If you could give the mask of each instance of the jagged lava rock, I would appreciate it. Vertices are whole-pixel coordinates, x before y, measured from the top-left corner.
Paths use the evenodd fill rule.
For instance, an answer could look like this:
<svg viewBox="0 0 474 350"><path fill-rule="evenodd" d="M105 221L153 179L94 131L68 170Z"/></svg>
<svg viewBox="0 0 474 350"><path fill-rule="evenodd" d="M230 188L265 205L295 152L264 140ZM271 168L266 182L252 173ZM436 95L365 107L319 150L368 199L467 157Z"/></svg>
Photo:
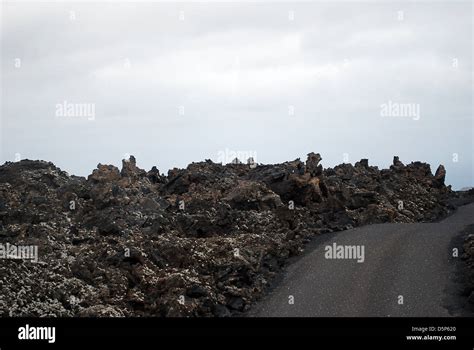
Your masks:
<svg viewBox="0 0 474 350"><path fill-rule="evenodd" d="M354 164L345 164L323 169L320 154L311 152L304 163L300 159L275 165L243 164L237 160L228 165L216 164L209 160L191 164L185 169L171 169L165 177L154 167L148 172L137 167L135 156L123 161L121 170L112 165L98 165L87 179L69 175L48 162L25 160L0 166L0 244L38 245L39 263L3 259L0 268L0 316L229 316L245 312L253 301L261 295L289 257L299 254L307 242L317 235L371 223L430 221L448 214L454 208L447 203L455 194L444 183L446 170L441 165L433 176L429 165L417 161L405 166L396 156L390 169L379 170L364 159Z"/></svg>

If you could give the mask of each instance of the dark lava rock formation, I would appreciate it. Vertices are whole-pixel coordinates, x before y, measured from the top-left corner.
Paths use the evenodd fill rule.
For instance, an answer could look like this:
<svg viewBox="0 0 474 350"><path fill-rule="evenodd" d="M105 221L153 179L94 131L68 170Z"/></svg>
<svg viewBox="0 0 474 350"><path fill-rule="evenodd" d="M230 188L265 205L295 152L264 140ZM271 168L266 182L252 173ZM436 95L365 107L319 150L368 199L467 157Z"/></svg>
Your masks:
<svg viewBox="0 0 474 350"><path fill-rule="evenodd" d="M463 276L465 284L465 289L462 294L466 297L469 303L472 310L474 311L474 225L469 225L465 230L465 237L463 247L463 251L462 258L465 263L465 268L463 272ZM474 189L472 189L468 192L470 192L471 196L474 196Z"/></svg>
<svg viewBox="0 0 474 350"><path fill-rule="evenodd" d="M239 162L223 165L208 161L190 164L186 169L171 169L165 177L155 166L148 172L138 168L134 157L124 161L121 170L114 166L100 164L87 179L69 175L49 162L25 160L14 163L8 162L0 167L0 244L33 245L38 247L38 262L15 259L2 259L0 266L0 316L230 316L246 311L252 302L262 294L269 283L289 258L301 252L304 245L316 235L372 223L433 221L448 214L454 207L448 203L456 194L444 184L445 170L441 165L433 176L428 164L416 162L404 166L396 156L390 169L380 170L363 159L354 165L344 164L323 170L320 154L310 153L306 162L298 160L272 165L243 164Z"/></svg>

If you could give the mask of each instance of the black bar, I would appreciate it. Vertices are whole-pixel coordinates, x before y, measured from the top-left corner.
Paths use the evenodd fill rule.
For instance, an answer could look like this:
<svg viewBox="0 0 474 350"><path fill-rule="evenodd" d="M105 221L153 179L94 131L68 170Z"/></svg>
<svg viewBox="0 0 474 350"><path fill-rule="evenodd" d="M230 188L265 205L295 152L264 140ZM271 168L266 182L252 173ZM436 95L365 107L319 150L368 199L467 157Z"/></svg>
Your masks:
<svg viewBox="0 0 474 350"><path fill-rule="evenodd" d="M425 346L430 348L437 347L453 349L472 349L474 345L474 318L198 318L26 318L1 318L0 323L0 349L4 350L30 347L61 348L70 345L88 346L99 341L105 341L109 344L120 345L145 343L163 337L175 337L182 341L191 336L228 336L232 337L253 336L265 336L278 337L282 336L317 337L337 343L343 342L360 343L395 344L417 348ZM55 327L55 342L51 344L44 340L18 340L19 328L27 325L37 327ZM456 340L407 340L407 336L456 336ZM418 327L415 332L412 327Z"/></svg>

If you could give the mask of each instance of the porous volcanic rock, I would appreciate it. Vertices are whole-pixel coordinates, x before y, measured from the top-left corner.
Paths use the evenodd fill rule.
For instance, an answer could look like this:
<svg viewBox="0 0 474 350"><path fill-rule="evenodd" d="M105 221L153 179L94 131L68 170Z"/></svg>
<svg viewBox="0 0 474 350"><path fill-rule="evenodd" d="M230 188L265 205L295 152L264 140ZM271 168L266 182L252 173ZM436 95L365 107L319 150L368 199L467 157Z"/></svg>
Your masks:
<svg viewBox="0 0 474 350"><path fill-rule="evenodd" d="M261 295L289 257L299 254L314 236L366 224L384 222L416 222L431 221L448 214L455 207L448 201L456 194L444 184L445 170L441 165L434 176L428 164L416 162L405 165L396 157L390 169L380 170L364 159L354 165L344 164L323 170L319 153L309 153L306 163L298 159L280 164L266 165L236 161L226 165L216 164L209 160L191 164L185 169L172 169L164 176L155 166L148 172L139 168L133 156L123 162L121 170L112 165L99 165L87 178L71 176L49 162L25 160L14 163L8 162L0 167L0 244L38 246L38 262L3 258L0 268L0 316L229 316L245 312L253 301Z"/></svg>

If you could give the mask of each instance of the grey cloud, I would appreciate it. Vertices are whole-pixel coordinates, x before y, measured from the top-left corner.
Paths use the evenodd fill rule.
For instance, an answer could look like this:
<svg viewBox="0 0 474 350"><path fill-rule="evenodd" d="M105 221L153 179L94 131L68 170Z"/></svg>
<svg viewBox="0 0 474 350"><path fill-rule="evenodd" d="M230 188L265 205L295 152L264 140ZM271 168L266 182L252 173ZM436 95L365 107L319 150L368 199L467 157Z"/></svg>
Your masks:
<svg viewBox="0 0 474 350"><path fill-rule="evenodd" d="M387 166L395 153L404 161L425 160L435 166L442 161L448 169L448 180L456 187L471 185L473 177L472 142L472 5L468 3L391 3L353 2L325 3L173 3L60 3L6 3L2 17L2 83L3 87L1 161L12 160L17 152L23 157L49 159L71 173L86 175L100 162L119 163L125 153L136 154L140 166L148 168L156 164L162 171L206 158L216 159L218 151L227 149L257 151L259 162L280 162L316 151L322 153L324 165L331 166L342 162L342 153L349 153L351 163L368 156L372 164ZM64 101L95 104L96 120L59 118L55 117L55 105ZM389 101L420 104L420 121L380 117L380 105ZM20 70L13 66L14 58L22 58ZM459 153L459 163L452 162L452 153ZM69 11L75 11L76 21L69 21ZM294 11L294 21L287 20L289 10ZM404 21L397 20L398 11L403 11ZM293 106L295 115L288 115L288 106ZM184 21L179 21L179 11L184 11ZM184 115L179 114L179 106L184 106ZM455 58L459 66L452 67Z"/></svg>

